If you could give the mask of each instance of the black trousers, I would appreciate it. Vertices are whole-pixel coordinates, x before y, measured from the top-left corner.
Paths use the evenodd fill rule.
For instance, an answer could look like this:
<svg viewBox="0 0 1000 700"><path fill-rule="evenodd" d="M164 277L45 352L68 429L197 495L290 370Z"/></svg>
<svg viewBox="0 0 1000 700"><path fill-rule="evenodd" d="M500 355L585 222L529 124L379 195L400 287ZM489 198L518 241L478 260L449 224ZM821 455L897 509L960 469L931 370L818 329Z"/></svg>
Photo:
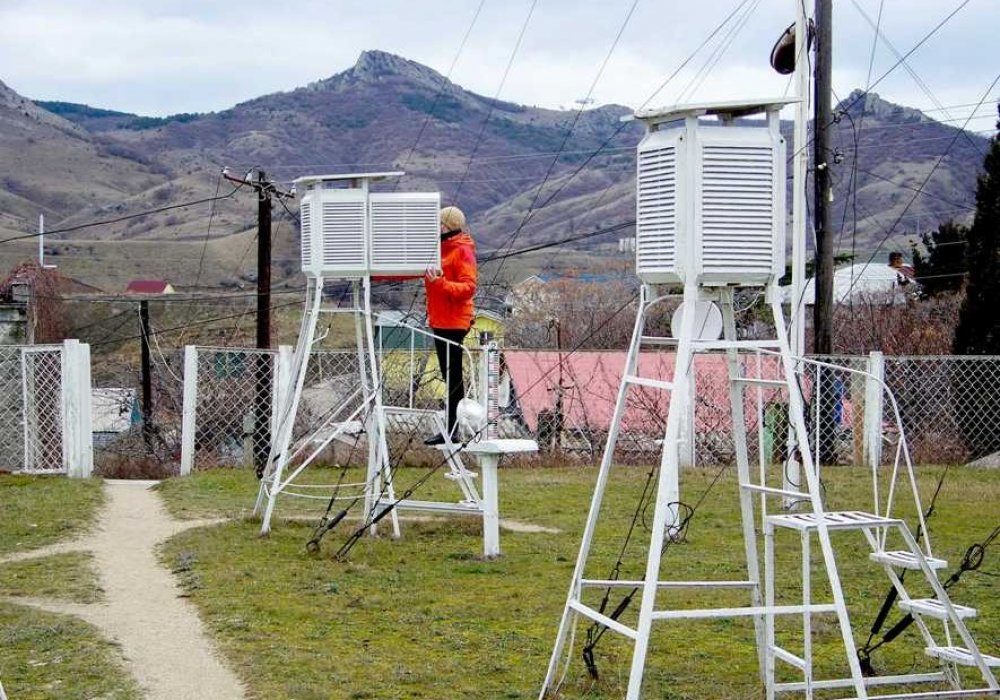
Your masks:
<svg viewBox="0 0 1000 700"><path fill-rule="evenodd" d="M456 421L457 406L464 396L463 358L464 354L462 344L469 329L443 329L433 328L435 348L442 378L447 388L447 427L449 434L453 434Z"/></svg>

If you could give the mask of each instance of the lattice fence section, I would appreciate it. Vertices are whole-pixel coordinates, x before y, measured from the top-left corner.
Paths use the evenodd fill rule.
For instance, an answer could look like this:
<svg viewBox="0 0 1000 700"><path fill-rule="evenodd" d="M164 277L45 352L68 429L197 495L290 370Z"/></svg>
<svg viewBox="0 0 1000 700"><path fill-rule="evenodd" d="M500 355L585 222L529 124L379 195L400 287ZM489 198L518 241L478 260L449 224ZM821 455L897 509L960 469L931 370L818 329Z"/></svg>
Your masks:
<svg viewBox="0 0 1000 700"><path fill-rule="evenodd" d="M10 471L22 472L65 472L63 451L64 417L62 402L62 346L5 346L0 348L0 467Z"/></svg>
<svg viewBox="0 0 1000 700"><path fill-rule="evenodd" d="M291 382L289 353L286 370L279 369L278 351L235 348L199 348L195 350L193 422L186 430L194 430L192 467L223 465L254 465L265 459L278 424L279 400ZM293 444L322 429L326 430L353 415L362 402L362 376L372 383L371 367L353 350L318 350L310 356L293 432ZM434 350L383 349L379 354L382 405L438 411L442 409L447 390L439 371ZM388 440L394 445L417 445L434 430L430 418L388 412ZM330 450L329 461L363 462L367 454L363 436L357 429L364 420L363 411L350 421L357 424ZM469 351L463 363L467 396L474 395L479 379L480 351ZM515 422L505 417L501 422L504 434L524 435Z"/></svg>
<svg viewBox="0 0 1000 700"><path fill-rule="evenodd" d="M195 464L218 465L254 464L255 457L266 459L271 437L274 408L273 387L275 382L277 353L266 350L231 348L198 348L196 357L197 389L195 447Z"/></svg>
<svg viewBox="0 0 1000 700"><path fill-rule="evenodd" d="M896 396L909 442L918 463L947 463L973 461L1000 452L1000 356L915 356L910 357L886 357L884 370L886 382Z"/></svg>

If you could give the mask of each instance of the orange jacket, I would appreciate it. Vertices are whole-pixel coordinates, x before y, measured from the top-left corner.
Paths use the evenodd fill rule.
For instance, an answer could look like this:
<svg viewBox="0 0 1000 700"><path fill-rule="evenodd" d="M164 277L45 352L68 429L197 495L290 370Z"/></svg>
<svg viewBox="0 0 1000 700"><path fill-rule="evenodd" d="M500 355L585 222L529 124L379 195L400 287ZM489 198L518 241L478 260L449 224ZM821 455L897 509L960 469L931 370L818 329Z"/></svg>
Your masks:
<svg viewBox="0 0 1000 700"><path fill-rule="evenodd" d="M477 282L477 270L476 253L474 241L468 233L462 232L441 242L441 268L444 275L434 280L428 280L425 276L425 286L427 301L428 324L431 328L452 329L467 329L471 327L473 316L473 298L475 294Z"/></svg>

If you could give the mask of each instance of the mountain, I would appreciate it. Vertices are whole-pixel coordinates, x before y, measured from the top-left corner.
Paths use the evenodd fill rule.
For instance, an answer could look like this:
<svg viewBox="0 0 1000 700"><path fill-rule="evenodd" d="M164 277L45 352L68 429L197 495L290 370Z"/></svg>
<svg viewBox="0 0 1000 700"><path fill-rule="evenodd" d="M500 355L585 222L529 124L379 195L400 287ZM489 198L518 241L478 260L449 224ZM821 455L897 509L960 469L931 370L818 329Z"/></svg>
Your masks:
<svg viewBox="0 0 1000 700"><path fill-rule="evenodd" d="M0 229L30 231L34 215L44 206L53 227L116 218L226 193L233 188L218 177L223 165L236 172L256 166L283 184L301 175L328 172L406 170L399 187L440 189L444 201L462 205L483 248L506 244L517 231L516 247L594 230L634 219L634 147L643 133L640 125L619 121L630 109L612 105L580 112L542 109L491 99L465 90L426 66L382 51L365 51L350 69L294 90L261 96L220 112L152 118L64 102L32 103L4 86L0 96L0 115L9 126L0 131ZM840 249L871 250L901 215L897 232L931 228L944 219L968 217L986 140L870 94L854 93L841 102L834 131L834 209ZM253 194L244 190L230 199L151 214L66 234L67 239L139 243L165 240L190 244L192 260L198 260L209 237L220 256L227 246L244 250L257 213ZM282 275L297 275L297 235L279 207L275 256ZM208 269L198 280L213 284L239 277L239 270ZM172 282L192 283L196 266L187 265ZM612 236L580 242L576 247L594 249ZM888 245L906 250L906 235L889 237ZM227 261L247 258L229 251ZM919 190L925 193L910 205L910 198Z"/></svg>
<svg viewBox="0 0 1000 700"><path fill-rule="evenodd" d="M929 230L948 220L970 222L974 211L976 179L988 146L987 139L930 118L919 111L883 100L876 94L856 90L836 107L837 125L831 141L834 153L842 155L842 162L834 165L835 194L833 214L834 230L840 231L839 250L850 252L852 243L861 250L869 250L885 239L887 249L907 251L909 238L916 232Z"/></svg>
<svg viewBox="0 0 1000 700"><path fill-rule="evenodd" d="M0 221L0 233L35 231L38 214L46 214L50 227L78 211L91 211L110 202L120 201L168 179L163 172L139 154L125 154L110 143L102 143L81 126L39 107L0 82Z"/></svg>

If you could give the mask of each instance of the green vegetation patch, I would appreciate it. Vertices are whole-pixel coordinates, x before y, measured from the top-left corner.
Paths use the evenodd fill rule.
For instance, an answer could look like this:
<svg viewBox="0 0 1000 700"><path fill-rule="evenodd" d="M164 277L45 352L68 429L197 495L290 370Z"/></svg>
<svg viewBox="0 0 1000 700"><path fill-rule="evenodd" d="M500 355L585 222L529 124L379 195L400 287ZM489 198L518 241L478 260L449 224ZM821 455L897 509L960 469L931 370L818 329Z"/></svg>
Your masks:
<svg viewBox="0 0 1000 700"><path fill-rule="evenodd" d="M30 550L62 540L79 536L92 526L96 512L104 500L101 480L92 479L73 479L57 476L0 475L0 555L11 552Z"/></svg>
<svg viewBox="0 0 1000 700"><path fill-rule="evenodd" d="M332 555L359 523L347 519L326 536L318 556L304 551L315 524L281 519L297 509L288 498L280 501L272 534L260 539L258 523L247 520L185 532L172 539L160 554L200 611L227 657L257 698L536 698L541 687L575 561L596 475L593 468L501 469L501 516L558 530L544 533L500 532L504 556L494 562L482 559L481 527L478 519L421 515L402 519L402 539L362 537L343 563ZM760 698L753 622L744 619L654 624L643 696L661 698ZM731 469L706 493L719 471L709 468L684 472L681 499L698 507L684 542L669 546L662 562L665 579L738 579L744 575L735 481ZM653 509L635 511L649 468L613 469L587 573L592 579L609 577L633 517L638 521L619 575L624 579L641 578ZM993 526L981 518L1000 497L1000 474L954 468L939 497L931 528L937 552L956 567L966 547L988 535ZM579 656L589 626L580 622L561 698L622 698L629 673L632 643L608 632L595 650L600 680L590 679ZM857 635L863 640L889 586L883 571L868 563L861 533L835 533L834 540ZM212 499L219 501L218 512L230 512L241 488L243 503L252 504L257 484L249 470L219 470L165 483L160 489L174 511L210 515ZM984 651L1000 654L1000 611L996 607L998 579L973 572L954 588L955 601L981 609L970 625ZM870 472L857 467L823 473L830 508L869 509ZM814 652L821 675L847 674L837 623L830 615L816 615ZM872 657L879 672L904 672L928 665L914 628ZM799 601L799 539L794 532L778 537L779 603ZM663 591L659 606L732 606L748 604L745 592L724 591L707 594ZM436 475L414 495L420 499L455 498L456 486ZM781 640L801 654L801 620L779 620ZM397 493L414 484L426 471L410 467L397 473ZM929 499L941 469L924 469L918 477L922 495ZM335 484L337 470L310 469L310 480ZM818 572L813 581L814 599L826 601L830 596ZM1000 552L990 550L983 571L1000 573ZM620 618L626 624L636 624L638 596ZM607 610L615 608L628 588L610 595ZM585 600L597 608L605 591L598 589ZM820 563L819 547L813 542L812 558ZM900 512L912 522L913 508ZM781 680L795 679L783 668Z"/></svg>
<svg viewBox="0 0 1000 700"><path fill-rule="evenodd" d="M96 603L103 597L91 554L80 552L70 552L5 564L0 570L0 596L55 598L80 603Z"/></svg>
<svg viewBox="0 0 1000 700"><path fill-rule="evenodd" d="M117 646L106 640L90 625L68 616L58 615L14 605L0 604L0 675L9 698L20 700L89 700L95 698L106 700L138 700L143 697L135 682L122 666L120 653Z"/></svg>

